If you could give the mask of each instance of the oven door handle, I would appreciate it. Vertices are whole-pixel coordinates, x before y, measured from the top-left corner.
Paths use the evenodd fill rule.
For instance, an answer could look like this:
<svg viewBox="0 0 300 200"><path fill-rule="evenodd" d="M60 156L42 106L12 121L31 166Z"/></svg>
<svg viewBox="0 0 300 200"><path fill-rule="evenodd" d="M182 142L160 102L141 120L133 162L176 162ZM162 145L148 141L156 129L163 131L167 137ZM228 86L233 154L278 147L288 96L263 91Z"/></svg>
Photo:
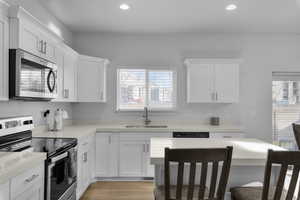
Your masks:
<svg viewBox="0 0 300 200"><path fill-rule="evenodd" d="M68 157L68 152L66 152L64 153L59 155L55 157L51 158L50 163L54 163L67 157Z"/></svg>
<svg viewBox="0 0 300 200"><path fill-rule="evenodd" d="M46 200L51 200L51 172L52 168L56 165L52 164L50 164L48 165L47 176L47 181L46 196Z"/></svg>

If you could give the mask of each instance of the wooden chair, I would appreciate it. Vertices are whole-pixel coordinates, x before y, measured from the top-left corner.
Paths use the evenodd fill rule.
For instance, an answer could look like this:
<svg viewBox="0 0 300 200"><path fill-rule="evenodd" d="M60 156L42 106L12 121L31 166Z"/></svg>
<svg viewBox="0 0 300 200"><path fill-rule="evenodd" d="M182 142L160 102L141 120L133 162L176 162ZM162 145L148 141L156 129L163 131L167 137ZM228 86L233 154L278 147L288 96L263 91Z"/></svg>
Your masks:
<svg viewBox="0 0 300 200"><path fill-rule="evenodd" d="M293 123L292 125L294 134L299 151L300 149L300 125L298 124Z"/></svg>
<svg viewBox="0 0 300 200"><path fill-rule="evenodd" d="M205 149L173 149L165 148L165 186L156 188L154 192L155 198L157 200L201 200L205 199L210 200L223 200L225 195L226 187L230 170L232 155L232 147L226 147L228 148ZM170 163L178 164L177 179L177 183L174 187L170 185ZM188 185L184 186L183 184L184 174L184 167L186 163L190 165ZM200 166L201 162L201 171L200 180L195 180L196 174L196 165ZM212 166L210 183L209 187L206 185L208 172L208 166ZM218 174L219 165L222 161L222 168ZM219 177L219 181L217 185L218 176ZM200 185L194 183L196 182Z"/></svg>
<svg viewBox="0 0 300 200"><path fill-rule="evenodd" d="M263 187L239 187L231 188L231 195L233 200L282 200L280 199L292 200L294 195L299 173L300 167L300 151L276 151L268 150L268 157L265 169L264 182ZM277 182L274 187L270 187L270 182L272 170L272 166L279 164L280 170L279 176ZM285 181L287 170L291 168L293 169L290 183L287 191L283 196L283 189ZM300 199L300 191L297 198Z"/></svg>

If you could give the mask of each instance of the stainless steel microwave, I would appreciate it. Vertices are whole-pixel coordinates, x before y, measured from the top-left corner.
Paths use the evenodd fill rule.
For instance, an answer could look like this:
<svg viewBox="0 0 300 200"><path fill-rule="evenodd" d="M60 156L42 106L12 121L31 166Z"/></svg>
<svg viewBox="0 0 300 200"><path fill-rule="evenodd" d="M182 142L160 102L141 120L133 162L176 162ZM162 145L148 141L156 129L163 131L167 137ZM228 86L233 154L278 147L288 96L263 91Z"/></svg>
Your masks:
<svg viewBox="0 0 300 200"><path fill-rule="evenodd" d="M9 49L9 95L11 99L32 100L50 100L56 98L58 93L57 88L57 68L56 64L34 55L20 49Z"/></svg>

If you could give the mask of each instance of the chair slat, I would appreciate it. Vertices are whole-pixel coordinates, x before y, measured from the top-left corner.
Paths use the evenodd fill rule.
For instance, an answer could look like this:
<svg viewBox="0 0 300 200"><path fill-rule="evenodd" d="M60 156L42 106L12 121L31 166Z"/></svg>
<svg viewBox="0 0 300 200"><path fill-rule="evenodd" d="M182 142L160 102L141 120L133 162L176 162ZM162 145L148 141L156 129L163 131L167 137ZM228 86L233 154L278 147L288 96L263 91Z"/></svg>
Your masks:
<svg viewBox="0 0 300 200"><path fill-rule="evenodd" d="M295 189L297 182L299 174L300 166L295 166L293 170L292 176L289 187L287 195L286 200L292 200L293 198L293 194L294 196Z"/></svg>
<svg viewBox="0 0 300 200"><path fill-rule="evenodd" d="M293 123L292 126L293 126L293 130L297 145L299 150L300 150L300 125L298 124Z"/></svg>
<svg viewBox="0 0 300 200"><path fill-rule="evenodd" d="M224 190L225 190L228 179L228 175L231 163L232 147L226 147L228 148L204 149L173 149L165 148L165 191L164 200L175 200L170 198L170 196L176 196L176 200L180 200L183 199L182 195L186 195L184 199L187 198L187 200L193 200L195 195L195 181L197 165L199 163L201 163L200 189L199 190L198 199L217 200L224 199L224 193L220 193L216 198L215 193L217 187L216 183L218 178L218 170L219 162L223 162L223 166L221 174L226 173L220 176L220 180L223 184ZM178 164L176 194L170 193L174 191L170 189L170 175L171 171L170 167L170 163L174 163ZM206 183L208 168L208 163L213 162L212 169L211 180L209 189L211 197L206 197ZM183 193L184 168L185 164L190 164L189 180L188 185L187 195L185 189ZM154 193L156 195L160 195L162 193ZM225 172L222 171L226 168ZM160 200L161 196L159 196L159 198ZM158 196L155 197L158 199Z"/></svg>
<svg viewBox="0 0 300 200"><path fill-rule="evenodd" d="M280 200L280 198L282 194L284 183L284 181L285 179L288 166L287 164L283 164L281 168L280 173L277 184L274 197L274 200Z"/></svg>
<svg viewBox="0 0 300 200"><path fill-rule="evenodd" d="M170 151L167 147L165 150L165 161L164 163L165 171L164 175L165 174L164 178L165 188L165 198L166 200L170 199L170 165L168 160L169 152Z"/></svg>
<svg viewBox="0 0 300 200"><path fill-rule="evenodd" d="M187 200L191 200L193 199L194 189L195 182L196 168L196 162L192 162L194 163L191 163L190 168L189 180L188 193Z"/></svg>
<svg viewBox="0 0 300 200"><path fill-rule="evenodd" d="M184 162L179 162L178 167L177 183L176 192L176 198L177 200L181 200L182 198L182 190L183 182L184 166Z"/></svg>
<svg viewBox="0 0 300 200"><path fill-rule="evenodd" d="M216 183L217 179L218 171L218 161L214 161L213 163L212 172L211 181L210 185L209 198L213 198L215 194Z"/></svg>
<svg viewBox="0 0 300 200"><path fill-rule="evenodd" d="M207 162L203 162L201 168L201 173L200 182L199 193L198 198L199 196L199 200L202 199L204 199L205 192L206 186L207 170L208 164Z"/></svg>

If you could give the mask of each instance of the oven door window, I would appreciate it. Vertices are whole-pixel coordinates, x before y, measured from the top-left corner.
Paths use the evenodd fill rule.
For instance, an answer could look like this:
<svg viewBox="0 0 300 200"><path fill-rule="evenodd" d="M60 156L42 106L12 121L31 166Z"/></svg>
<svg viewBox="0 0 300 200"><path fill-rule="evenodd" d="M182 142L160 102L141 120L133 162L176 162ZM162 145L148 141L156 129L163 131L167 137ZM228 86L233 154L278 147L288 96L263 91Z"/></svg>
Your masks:
<svg viewBox="0 0 300 200"><path fill-rule="evenodd" d="M40 67L31 65L25 62L22 62L22 65L20 75L20 91L25 93L26 96L26 94L35 96L36 95L40 95L45 93L46 91L46 86L45 84L47 80L47 76L49 72L49 69L47 68Z"/></svg>
<svg viewBox="0 0 300 200"><path fill-rule="evenodd" d="M51 170L50 181L51 186L50 187L50 194L51 200L55 200L59 199L70 186L76 181L76 177L71 177L72 171L70 170L72 170L70 166L72 165L71 159L69 156L56 162L54 166L53 166Z"/></svg>

